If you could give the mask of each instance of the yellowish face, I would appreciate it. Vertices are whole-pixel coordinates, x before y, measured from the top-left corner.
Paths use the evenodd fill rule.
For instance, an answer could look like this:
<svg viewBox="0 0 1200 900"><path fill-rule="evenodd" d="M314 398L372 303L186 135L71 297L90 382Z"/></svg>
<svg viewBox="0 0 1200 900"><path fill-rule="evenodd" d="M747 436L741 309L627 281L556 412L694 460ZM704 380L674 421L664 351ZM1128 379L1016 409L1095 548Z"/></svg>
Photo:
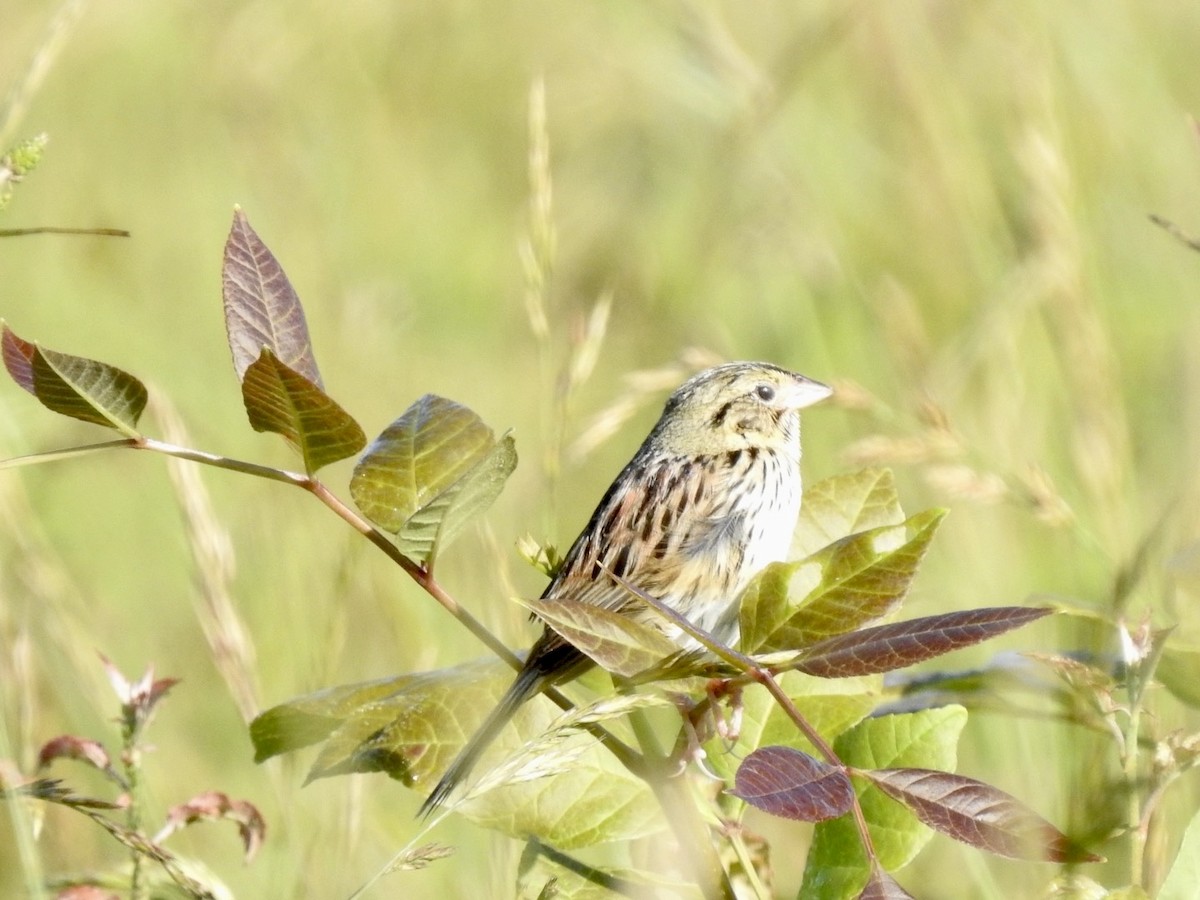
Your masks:
<svg viewBox="0 0 1200 900"><path fill-rule="evenodd" d="M828 397L831 391L828 387L805 377L766 363L731 363L712 368L700 373L681 386L670 398L655 432L660 447L667 452L709 454L754 447L769 450L793 450L798 456L799 410Z"/></svg>

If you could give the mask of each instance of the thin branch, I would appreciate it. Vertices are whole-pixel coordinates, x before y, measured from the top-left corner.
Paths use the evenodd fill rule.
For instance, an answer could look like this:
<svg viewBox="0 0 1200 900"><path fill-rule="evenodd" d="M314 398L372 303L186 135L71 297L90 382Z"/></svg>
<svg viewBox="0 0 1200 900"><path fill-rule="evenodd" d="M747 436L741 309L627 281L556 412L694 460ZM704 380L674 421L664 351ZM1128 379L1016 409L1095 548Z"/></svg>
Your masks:
<svg viewBox="0 0 1200 900"><path fill-rule="evenodd" d="M43 234L78 235L120 237L131 237L131 232L123 229L109 228L81 228L67 227L42 226L36 227L13 229L0 229L0 237L16 237Z"/></svg>
<svg viewBox="0 0 1200 900"><path fill-rule="evenodd" d="M131 438L104 442L64 449L48 451L14 457L0 460L0 470L52 462L112 449L125 448L133 448L137 443L137 439Z"/></svg>
<svg viewBox="0 0 1200 900"><path fill-rule="evenodd" d="M1172 236L1191 249L1200 252L1200 238L1196 238L1189 235L1179 226L1173 222L1156 214L1152 213L1147 216L1151 222L1167 231Z"/></svg>
<svg viewBox="0 0 1200 900"><path fill-rule="evenodd" d="M644 602L669 621L723 659L744 672L752 680L764 685L787 715L829 764L849 773L849 768L838 757L832 747L802 715L779 684L771 671L759 665L753 658L732 649L695 625L671 607L609 571L609 575L626 590ZM852 803L852 811L865 853L870 860L878 860L858 796L854 793Z"/></svg>

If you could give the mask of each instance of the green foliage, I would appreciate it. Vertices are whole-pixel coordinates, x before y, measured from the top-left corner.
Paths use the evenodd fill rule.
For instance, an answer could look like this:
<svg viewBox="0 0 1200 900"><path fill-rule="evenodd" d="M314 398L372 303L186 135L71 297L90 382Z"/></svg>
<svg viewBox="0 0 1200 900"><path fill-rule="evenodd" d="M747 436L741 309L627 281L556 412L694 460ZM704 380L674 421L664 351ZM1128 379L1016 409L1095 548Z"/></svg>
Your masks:
<svg viewBox="0 0 1200 900"><path fill-rule="evenodd" d="M0 801L30 800L65 807L88 818L128 851L128 864L82 876L71 876L57 880L58 896L94 896L88 891L99 886L124 891L133 900L168 897L192 900L223 900L232 896L226 886L208 872L199 861L167 850L163 844L176 832L199 821L230 821L237 826L248 862L257 854L265 836L265 823L259 810L250 802L232 799L218 790L201 793L169 809L156 833L147 832L143 824L148 812L142 784L146 744L143 736L158 706L177 682L177 678L155 679L150 669L137 681L128 681L108 660L103 660L108 680L120 700L121 751L112 756L100 741L64 734L44 744L38 754L38 773L63 760L78 762L97 771L120 792L115 802L76 793L59 780L40 777L10 787L0 780Z"/></svg>
<svg viewBox="0 0 1200 900"><path fill-rule="evenodd" d="M848 765L864 768L906 767L951 770L955 767L957 739L966 723L966 711L955 706L898 716L887 716L863 721L840 736L833 744L840 758ZM812 900L838 900L855 896L868 879L869 864L848 820L840 819L817 825L801 895ZM888 870L896 870L909 862L932 837L932 831L920 823L913 814L869 784L859 788L863 810L879 857Z"/></svg>
<svg viewBox="0 0 1200 900"><path fill-rule="evenodd" d="M561 601L525 600L524 605L602 667L617 675L633 678L657 666L677 651L677 646L658 630L623 613L571 600Z"/></svg>
<svg viewBox="0 0 1200 900"><path fill-rule="evenodd" d="M1194 11L1178 3L924 5L715 3L702 5L384 4L328 12L274 0L242 6L158 5L149 10L67 0L52 18L43 4L10 4L0 36L4 75L0 152L44 128L55 142L3 224L126 225L133 241L29 233L1 239L5 315L18 332L146 375L157 401L136 432L167 431L170 396L203 443L235 462L264 448L238 415L216 325L214 261L232 201L243 201L287 257L320 347L323 376L347 411L378 429L425 390L456 399L518 435L523 462L479 537L469 525L437 563L438 581L516 646L526 613L505 598L537 596L541 577L512 563L508 548L525 532L564 547L665 389L714 356L764 358L837 380L836 407L805 419L805 476L870 467L857 491L893 479L912 508L950 507L908 599L887 624L985 605L1052 603L1088 614L1053 616L996 644L1047 651L1040 660L979 646L890 678L886 693L856 695L894 709L957 701L973 711L959 754L964 770L1009 787L1111 860L1072 868L979 861L968 871L940 837L897 876L907 886L996 897L1040 896L1074 882L1114 896L1152 896L1170 869L1200 791L1189 767L1196 720L1197 576L1195 281ZM171 787L219 782L262 803L275 828L259 865L221 869L238 896L343 896L356 866L391 853L410 798L395 786L361 792L335 780L303 790L287 760L255 768L236 716L320 686L443 667L472 654L422 589L359 549L359 535L227 470L168 488L148 458L0 470L0 754L28 770L37 740L107 714L91 672L96 645L123 660L169 659L197 698L156 728ZM452 816L435 837L461 846L460 862L392 876L398 890L418 897L507 890L511 863L467 821ZM0 816L0 895L34 895L41 869L64 872L99 854L83 834L36 842ZM76 442L81 423L42 415L12 389L0 393L0 457ZM767 895L795 896L810 826L775 825ZM864 518L845 527L802 521L792 558L803 559L841 535L902 522ZM649 839L639 847L593 848L588 860L613 871L676 855ZM1131 686L1125 675L1141 622L1174 630ZM781 712L763 744L812 746ZM735 867L762 864L764 850L749 833ZM313 478L302 452L283 482ZM840 689L842 679L803 679L812 691ZM212 491L207 519L195 511L196 492Z"/></svg>
<svg viewBox="0 0 1200 900"><path fill-rule="evenodd" d="M356 454L366 443L365 435L359 425L316 384L281 362L268 347L263 346L260 357L243 372L243 398L250 424L256 431L279 433L302 455L306 472L311 475L324 466Z"/></svg>
<svg viewBox="0 0 1200 900"><path fill-rule="evenodd" d="M743 644L747 650L770 650L805 647L825 637L837 635L887 616L899 607L944 513L937 510L919 514L900 526L885 526L845 536L805 559L770 566L748 589L742 609Z"/></svg>
<svg viewBox="0 0 1200 900"><path fill-rule="evenodd" d="M1158 900L1185 900L1195 894L1196 887L1200 882L1200 813L1192 817L1185 830L1173 864L1157 896Z"/></svg>
<svg viewBox="0 0 1200 900"><path fill-rule="evenodd" d="M491 506L517 463L513 439L496 435L470 409L431 394L421 398L379 436L356 464L349 490L365 517L397 537L392 544L339 503L312 473L360 449L366 441L356 422L324 393L299 298L273 255L237 209L224 263L226 326L251 427L281 434L304 459L304 477L165 444L133 431L147 393L140 382L111 366L41 349L3 328L4 361L11 378L54 411L119 430L131 440L123 444L304 486L381 547L398 565L474 630L474 624L431 578L434 557L473 515ZM797 669L827 679L872 676L984 640L1045 613L1040 610L1005 609L962 613L864 629L866 623L893 614L903 599L943 514L939 511L904 519L889 476L870 471L817 483L804 504L833 541L798 562L771 566L740 597L748 650L787 648ZM561 852L652 835L670 823L682 838L687 828L672 819L683 810L663 807L654 744L647 744L643 713L662 702L651 693L599 700L550 724L525 708L508 728L518 731L517 749L488 768L457 803L476 824L517 837L533 837ZM706 646L731 666L723 690L738 698L746 683L761 682L783 718L759 705L740 751L746 761L725 776L734 796L774 815L816 823L853 816L857 829L878 819L873 806L856 801L849 775L862 774L934 826L977 846L990 846L969 827L974 818L938 797L893 788L918 773L910 768L871 773L842 758L875 750L864 719L879 690L877 680L848 682L845 691L814 691L804 676L779 680L771 670L701 634ZM380 771L410 786L430 783L485 718L504 686L477 665L331 688L271 708L249 727L258 761L320 743L309 779ZM661 631L620 612L564 602L525 601L530 610L613 674L652 683L660 671L675 680L709 665L697 654L682 656ZM903 851L880 853L862 830L861 882L907 863L923 841L910 840ZM220 794L181 811L183 820L243 813ZM927 760L907 737L882 746L887 761ZM687 761L698 719L694 714L686 726L675 764ZM781 746L757 743L785 722L796 730ZM819 830L811 877L845 864L821 858ZM632 604L643 603L662 613L661 601L625 584ZM901 520L848 535L829 529L893 519ZM135 743L143 722L131 705L126 738ZM951 764L957 730L943 735L939 749ZM635 755L609 727L637 737L643 753ZM895 716L918 728L927 712ZM412 847L399 853L389 869L403 868ZM829 741L851 741L841 753L831 749ZM1048 825L1047 848L1062 837ZM1043 845L1033 842L1028 853L1037 859ZM708 872L729 889L728 875ZM695 709L713 711L713 696ZM477 681L492 685L481 698ZM806 741L814 755L794 749ZM87 746L71 750L90 759Z"/></svg>
<svg viewBox="0 0 1200 900"><path fill-rule="evenodd" d="M492 505L517 463L515 443L509 433L498 437L473 411L444 398L426 394L379 435L356 465L350 485L350 493L363 513L382 529L396 535L397 544L407 555L431 565L438 551L453 539L470 517Z"/></svg>

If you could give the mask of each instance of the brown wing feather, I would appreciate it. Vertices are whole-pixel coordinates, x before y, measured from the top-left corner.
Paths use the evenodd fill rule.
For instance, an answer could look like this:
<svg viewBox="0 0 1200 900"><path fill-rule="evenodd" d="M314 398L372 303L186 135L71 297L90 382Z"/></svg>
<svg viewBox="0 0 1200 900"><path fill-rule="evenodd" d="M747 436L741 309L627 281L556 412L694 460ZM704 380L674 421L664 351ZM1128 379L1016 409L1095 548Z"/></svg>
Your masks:
<svg viewBox="0 0 1200 900"><path fill-rule="evenodd" d="M598 506L588 524L568 552L556 576L543 593L542 599L566 599L614 610L624 608L632 602L629 592L610 577L609 571L659 597L668 592L680 568L680 554L685 548L693 524L705 522L713 515L711 464L706 460L661 457L648 462L636 457L620 474ZM559 643L551 638L550 646Z"/></svg>

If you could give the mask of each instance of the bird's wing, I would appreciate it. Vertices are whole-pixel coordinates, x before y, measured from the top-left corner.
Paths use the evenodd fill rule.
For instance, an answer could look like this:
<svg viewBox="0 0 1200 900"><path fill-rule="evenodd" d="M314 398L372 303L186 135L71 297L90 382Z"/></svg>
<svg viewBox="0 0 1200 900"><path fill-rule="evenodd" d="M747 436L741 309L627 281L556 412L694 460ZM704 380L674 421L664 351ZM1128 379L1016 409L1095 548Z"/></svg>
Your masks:
<svg viewBox="0 0 1200 900"><path fill-rule="evenodd" d="M609 609L622 609L634 601L628 590L611 578L610 573L667 602L680 573L698 547L705 543L705 535L724 526L714 503L713 461L706 458L665 457L647 461L638 456L618 476L565 558L559 572L543 594L543 600L568 599Z"/></svg>

